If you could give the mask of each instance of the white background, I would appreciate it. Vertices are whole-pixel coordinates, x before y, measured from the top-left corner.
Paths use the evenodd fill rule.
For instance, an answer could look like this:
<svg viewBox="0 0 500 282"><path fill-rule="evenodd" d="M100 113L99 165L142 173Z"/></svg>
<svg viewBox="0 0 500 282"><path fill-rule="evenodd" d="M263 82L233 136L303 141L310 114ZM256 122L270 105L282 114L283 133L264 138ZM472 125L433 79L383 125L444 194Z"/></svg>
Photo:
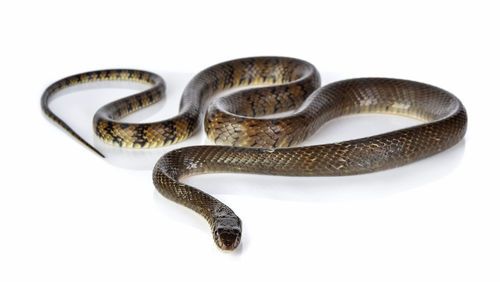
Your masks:
<svg viewBox="0 0 500 282"><path fill-rule="evenodd" d="M500 281L500 193L498 181L499 42L499 8L487 1L258 1L44 1L2 3L0 9L1 145L2 171L0 189L0 281L406 281ZM368 175L336 178L299 178L239 175L208 175L190 178L188 182L214 195L233 208L243 221L244 229L241 247L234 253L220 252L213 243L208 226L200 216L161 197L154 188L151 179L151 168L161 154L172 148L135 152L104 148L109 158L101 159L71 138L41 114L39 100L44 88L57 79L79 72L97 69L122 67L146 69L163 75L168 85L167 101L133 120L155 120L175 115L183 87L195 73L209 66L226 60L255 55L293 56L310 61L320 70L324 84L341 79L365 76L397 77L426 82L449 90L463 101L469 113L469 126L465 140L444 153L405 167ZM98 106L134 91L121 88L102 90L89 88L53 99L52 108L87 139L101 146L92 136L91 119ZM341 118L326 125L307 144L317 144L364 136L415 124L405 118L369 115ZM201 131L192 139L175 147L208 143Z"/></svg>

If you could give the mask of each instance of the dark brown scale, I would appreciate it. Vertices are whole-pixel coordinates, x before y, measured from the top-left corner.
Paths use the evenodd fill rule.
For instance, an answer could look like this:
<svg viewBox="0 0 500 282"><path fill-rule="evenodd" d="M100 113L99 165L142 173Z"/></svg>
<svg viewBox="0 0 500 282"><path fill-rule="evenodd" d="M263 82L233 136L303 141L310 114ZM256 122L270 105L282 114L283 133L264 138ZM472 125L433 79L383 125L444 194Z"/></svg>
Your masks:
<svg viewBox="0 0 500 282"><path fill-rule="evenodd" d="M320 76L312 64L297 59L277 57L260 57L234 60L213 66L199 73L189 82L182 96L179 115L167 120L145 124L123 123L116 121L134 111L158 101L164 96L165 84L159 76L148 72L129 70L108 70L86 73L65 78L49 86L42 96L42 108L47 115L83 143L98 153L95 149L83 140L48 108L48 100L55 93L64 88L77 84L101 80L131 80L151 84L150 89L111 103L101 108L94 117L95 134L106 142L125 147L144 148L163 146L182 141L195 133L204 116L205 132L217 144L245 147L213 146L186 147L169 152L158 161L153 172L153 180L158 191L166 197L195 211L205 217L211 227L214 240L221 249L232 250L238 246L241 236L241 221L231 209L213 197L179 181L184 177L197 174L220 172L234 172L297 176L329 176L361 174L392 168L416 161L447 149L457 143L465 135L467 120L465 109L459 100L448 92L433 86L406 80L375 78L352 79L333 83L316 90L320 85ZM424 124L375 136L331 144L293 148L278 148L297 145L313 133L327 121L336 117L355 113L385 113L403 115L423 120ZM234 95L220 98L208 105L211 98L222 91L243 86L259 88L239 89ZM258 118L265 115L285 112L295 110L287 117L268 119Z"/></svg>
<svg viewBox="0 0 500 282"><path fill-rule="evenodd" d="M460 141L465 134L467 122L466 112L460 101L450 93L432 86L412 81L378 78L363 78L336 82L323 87L309 96L298 110L290 116L272 120L244 119L233 112L239 113L243 111L223 101L212 106L207 116L212 120L238 120L238 133L233 125L222 122L210 123L206 125L214 136L224 136L217 139L217 143L240 145L248 140L241 136L246 135L258 146L266 147L271 143L276 146L295 144L315 132L324 122L339 116L360 113L386 113L404 115L426 121L420 125L375 136L337 143L306 147L273 149L218 146L199 146L183 148L167 153L157 163L153 172L153 180L158 190L166 197L190 208L204 216L212 227L215 242L222 249L232 250L238 245L241 235L241 221L231 209L216 199L195 188L180 182L183 177L206 173L232 172L295 176L331 176L352 175L373 172L396 167L413 162L445 150ZM223 220L233 225L219 224L219 210L224 210Z"/></svg>

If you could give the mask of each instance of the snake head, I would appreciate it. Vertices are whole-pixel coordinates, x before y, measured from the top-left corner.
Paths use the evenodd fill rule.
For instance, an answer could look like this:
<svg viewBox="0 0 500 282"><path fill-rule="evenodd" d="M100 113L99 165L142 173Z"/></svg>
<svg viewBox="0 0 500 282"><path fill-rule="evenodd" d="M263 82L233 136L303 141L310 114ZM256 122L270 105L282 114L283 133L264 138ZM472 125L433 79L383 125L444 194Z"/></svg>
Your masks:
<svg viewBox="0 0 500 282"><path fill-rule="evenodd" d="M217 217L213 227L213 237L216 244L221 250L231 251L235 249L239 245L241 237L241 222L239 218L235 215L229 216L225 215L227 216Z"/></svg>

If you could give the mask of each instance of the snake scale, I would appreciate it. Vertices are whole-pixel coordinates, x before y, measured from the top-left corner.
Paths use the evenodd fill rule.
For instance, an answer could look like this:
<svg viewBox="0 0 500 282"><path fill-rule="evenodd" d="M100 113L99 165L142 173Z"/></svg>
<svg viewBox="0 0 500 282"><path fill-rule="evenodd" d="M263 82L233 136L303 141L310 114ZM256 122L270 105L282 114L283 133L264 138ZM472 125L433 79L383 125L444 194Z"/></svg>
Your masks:
<svg viewBox="0 0 500 282"><path fill-rule="evenodd" d="M242 229L240 218L225 204L196 188L180 182L185 177L198 174L229 172L295 176L336 176L362 174L396 167L416 161L450 148L464 137L467 125L467 114L461 102L449 92L427 84L406 80L383 78L361 78L338 81L320 88L320 75L312 64L298 59L281 57L253 57L234 60L218 64L201 71L187 85L182 95L179 114L169 120L140 124L118 122L122 117L163 99L166 87L162 78L150 72L124 69L95 71L75 75L59 80L48 87L42 95L41 103L44 113L85 145L104 157L100 152L85 141L48 108L50 97L65 88L78 84L103 80L130 80L150 85L150 89L105 105L96 112L93 123L96 135L106 143L133 148L152 148L179 142L194 134L202 124L208 137L218 145L185 147L168 152L156 163L153 172L154 185L162 195L201 214L210 224L214 241L221 250L233 250L239 245ZM407 116L424 121L418 125L374 136L336 143L302 147L294 147L316 131L324 123L336 117L357 113L387 113ZM262 116L293 111L285 117L267 118ZM232 94L211 99L216 94L231 89L236 91Z"/></svg>

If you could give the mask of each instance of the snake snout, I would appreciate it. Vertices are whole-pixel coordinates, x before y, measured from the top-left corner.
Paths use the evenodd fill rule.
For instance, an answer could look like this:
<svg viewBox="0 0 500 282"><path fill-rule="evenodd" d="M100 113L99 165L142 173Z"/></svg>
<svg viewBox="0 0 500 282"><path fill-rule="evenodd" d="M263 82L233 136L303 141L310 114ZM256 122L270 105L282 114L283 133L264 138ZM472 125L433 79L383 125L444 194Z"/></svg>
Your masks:
<svg viewBox="0 0 500 282"><path fill-rule="evenodd" d="M221 208L216 211L214 216L215 220L212 226L213 236L214 240L216 244L220 249L225 250L231 251L238 247L240 241L242 230L241 224L241 220L236 216L232 210L225 208Z"/></svg>
<svg viewBox="0 0 500 282"><path fill-rule="evenodd" d="M220 249L225 250L234 250L239 244L241 235L241 231L237 229L233 229L221 228L222 229L217 229L214 234L215 239L216 243Z"/></svg>

